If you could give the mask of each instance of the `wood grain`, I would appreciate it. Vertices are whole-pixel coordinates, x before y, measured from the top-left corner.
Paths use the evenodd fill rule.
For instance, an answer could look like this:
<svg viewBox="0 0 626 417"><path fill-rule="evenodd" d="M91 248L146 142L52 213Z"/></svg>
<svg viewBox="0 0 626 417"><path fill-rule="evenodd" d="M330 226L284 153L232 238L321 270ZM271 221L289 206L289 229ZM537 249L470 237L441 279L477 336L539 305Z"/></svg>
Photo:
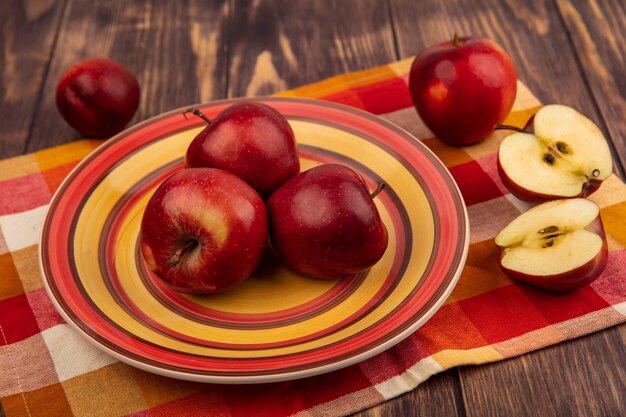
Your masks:
<svg viewBox="0 0 626 417"><path fill-rule="evenodd" d="M36 116L41 90L47 71L51 53L65 3L64 0L29 1L13 0L2 0L0 4L0 99L0 157L7 157L23 153L31 125Z"/></svg>
<svg viewBox="0 0 626 417"><path fill-rule="evenodd" d="M229 97L265 95L316 81L337 74L384 64L396 59L387 3L383 0L314 1L302 0L261 0L253 1L235 0L230 34L232 55L230 68Z"/></svg>
<svg viewBox="0 0 626 417"><path fill-rule="evenodd" d="M626 389L626 348L623 342L626 326L622 325L565 343L557 345L511 360L488 365L462 368L461 376L468 416L474 417L491 416L537 416L546 417L577 416L626 416L626 400L624 396Z"/></svg>
<svg viewBox="0 0 626 417"><path fill-rule="evenodd" d="M56 84L64 71L72 64L87 57L104 56L118 61L135 73L141 88L140 106L131 124L162 112L201 101L224 97L226 90L227 39L228 3L206 2L192 0L177 2L134 2L101 0L88 2L69 0L66 16L62 25L50 67L50 72L45 84L39 115L33 129L28 147L29 151L64 143L80 137L59 115L54 102Z"/></svg>
<svg viewBox="0 0 626 417"><path fill-rule="evenodd" d="M399 397L385 402L380 405L358 413L353 415L353 417L379 417L394 416L411 417L415 416L426 417L433 417L444 416L448 417L459 416L464 416L463 403L459 389L451 389L451 387L456 387L458 383L458 374L456 369L453 369L434 376L414 389Z"/></svg>
<svg viewBox="0 0 626 417"><path fill-rule="evenodd" d="M596 1L571 1L556 0L557 6L567 28L580 65L615 146L616 156L622 167L626 167L626 124L623 119L626 114L626 79L624 75L626 67L626 40L624 36L626 32L626 4L620 0Z"/></svg>

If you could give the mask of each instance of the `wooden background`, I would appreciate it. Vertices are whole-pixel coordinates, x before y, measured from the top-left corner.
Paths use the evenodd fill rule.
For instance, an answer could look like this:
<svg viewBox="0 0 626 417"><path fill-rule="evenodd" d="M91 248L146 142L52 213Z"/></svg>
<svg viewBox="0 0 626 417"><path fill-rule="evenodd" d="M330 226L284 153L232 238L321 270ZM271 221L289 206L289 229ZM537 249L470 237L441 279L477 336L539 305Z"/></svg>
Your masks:
<svg viewBox="0 0 626 417"><path fill-rule="evenodd" d="M454 32L492 37L511 54L520 78L545 103L556 102L573 106L597 122L610 140L620 176L626 161L626 6L624 1L510 0L319 0L135 1L121 0L1 0L0 11L0 157L19 155L80 138L60 117L53 102L58 77L73 63L89 56L105 56L119 61L135 73L142 88L140 107L132 123L178 107L219 98L268 94L348 71L361 69L412 56L428 45L450 38ZM361 416L626 416L626 324L579 339L499 363L450 370L432 378L412 392L356 415Z"/></svg>

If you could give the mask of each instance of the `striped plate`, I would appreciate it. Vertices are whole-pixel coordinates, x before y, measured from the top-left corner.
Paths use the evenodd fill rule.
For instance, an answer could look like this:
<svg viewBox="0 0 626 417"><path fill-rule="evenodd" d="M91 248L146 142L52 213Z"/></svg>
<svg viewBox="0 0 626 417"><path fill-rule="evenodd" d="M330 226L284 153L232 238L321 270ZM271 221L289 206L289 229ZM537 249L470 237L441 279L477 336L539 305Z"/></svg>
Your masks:
<svg viewBox="0 0 626 417"><path fill-rule="evenodd" d="M330 371L361 361L394 345L420 327L444 302L460 275L467 254L469 233L466 209L456 185L446 168L425 146L400 128L368 113L332 103L304 99L265 98L261 100L288 117L297 137L303 170L328 161L348 165L360 172L373 188L382 180L388 185L375 200L389 232L389 246L383 258L369 272L345 280L319 280L302 277L284 268L277 259L267 256L254 276L239 286L224 293L199 296L181 295L164 286L146 269L139 250L138 237L143 209L156 187L173 172L182 169L182 156L193 137L202 129L204 122L196 117L186 120L178 109L135 126L103 144L76 167L53 197L43 229L40 247L40 265L48 293L63 317L91 342L122 361L151 372L177 378L218 383L253 383L294 379ZM233 100L215 102L198 106L208 117L214 117Z"/></svg>

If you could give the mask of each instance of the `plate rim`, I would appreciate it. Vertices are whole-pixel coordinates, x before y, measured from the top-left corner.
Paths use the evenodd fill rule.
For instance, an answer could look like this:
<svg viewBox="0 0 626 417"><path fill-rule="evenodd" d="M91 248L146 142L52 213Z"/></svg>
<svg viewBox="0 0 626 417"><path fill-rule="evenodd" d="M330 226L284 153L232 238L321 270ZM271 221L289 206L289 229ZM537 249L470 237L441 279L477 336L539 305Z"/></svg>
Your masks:
<svg viewBox="0 0 626 417"><path fill-rule="evenodd" d="M459 187L449 170L439 157L419 139L402 127L373 113L339 103L316 99L296 97L261 96L252 98L232 98L212 100L182 107L158 114L125 129L102 143L81 160L66 176L55 191L49 201L38 243L38 266L45 290L57 311L68 325L77 332L93 346L122 362L142 370L159 375L189 381L224 384L251 384L277 382L305 378L338 370L366 360L394 346L409 336L426 323L441 307L454 289L462 273L468 256L470 240L470 228L468 211ZM100 153L121 140L130 133L151 125L158 120L165 119L193 107L207 107L232 104L244 101L274 101L307 103L329 107L366 117L388 127L395 129L415 142L422 152L429 154L433 163L438 164L450 181L452 193L459 199L463 222L459 226L465 233L465 238L462 244L461 256L449 284L424 315L409 326L403 331L374 347L350 357L308 369L257 375L212 375L196 373L187 373L161 367L138 361L115 351L98 341L70 318L54 295L44 268L44 248L42 244L46 224L50 221L52 202L61 197L67 183L72 179L76 172L81 170L87 165Z"/></svg>

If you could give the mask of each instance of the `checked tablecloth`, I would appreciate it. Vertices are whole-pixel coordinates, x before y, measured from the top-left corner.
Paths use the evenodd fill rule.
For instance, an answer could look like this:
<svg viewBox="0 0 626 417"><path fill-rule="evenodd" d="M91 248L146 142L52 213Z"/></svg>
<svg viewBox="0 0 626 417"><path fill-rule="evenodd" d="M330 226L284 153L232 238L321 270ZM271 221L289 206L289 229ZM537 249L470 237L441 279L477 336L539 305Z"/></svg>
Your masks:
<svg viewBox="0 0 626 417"><path fill-rule="evenodd" d="M44 290L37 263L37 244L50 196L73 167L101 142L83 140L0 162L0 400L6 416L243 416L331 416L347 414L374 405L414 388L432 375L457 365L485 363L505 359L624 322L626 317L626 188L616 176L610 177L590 199L600 205L610 251L608 265L602 276L590 285L572 293L556 294L513 282L499 272L495 234L528 206L507 193L497 174L496 151L504 133L496 133L480 144L464 148L447 147L427 130L413 109L407 88L410 61L406 60L384 66L338 76L280 94L284 96L319 98L345 104L375 113L397 124L421 139L448 167L460 187L469 212L471 241L467 263L455 290L438 312L420 329L393 348L359 364L328 374L290 382L256 385L225 386L178 381L140 371L102 353L69 328L56 311ZM520 82L516 102L505 124L521 126L541 105Z"/></svg>

